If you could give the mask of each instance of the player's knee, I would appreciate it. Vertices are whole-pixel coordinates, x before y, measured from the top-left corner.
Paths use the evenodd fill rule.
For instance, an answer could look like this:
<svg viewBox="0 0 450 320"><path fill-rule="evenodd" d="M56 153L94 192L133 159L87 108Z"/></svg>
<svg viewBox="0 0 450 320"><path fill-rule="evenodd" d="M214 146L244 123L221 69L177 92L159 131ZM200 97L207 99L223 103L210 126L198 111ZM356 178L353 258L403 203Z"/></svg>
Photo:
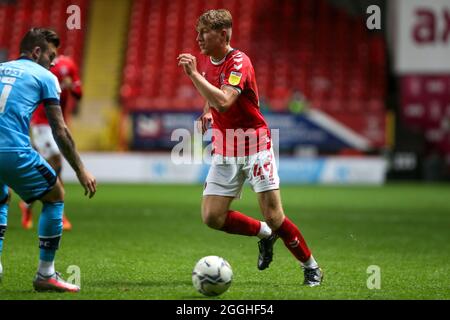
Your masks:
<svg viewBox="0 0 450 320"><path fill-rule="evenodd" d="M284 214L283 214L282 210L269 210L271 211L266 211L265 215L264 213L265 219L265 220L268 225L272 230L276 230L280 227L283 222L284 218Z"/></svg>
<svg viewBox="0 0 450 320"><path fill-rule="evenodd" d="M202 215L202 219L204 224L211 228L219 230L223 227L225 220L225 219L222 214L220 214L216 212L208 210L203 210Z"/></svg>

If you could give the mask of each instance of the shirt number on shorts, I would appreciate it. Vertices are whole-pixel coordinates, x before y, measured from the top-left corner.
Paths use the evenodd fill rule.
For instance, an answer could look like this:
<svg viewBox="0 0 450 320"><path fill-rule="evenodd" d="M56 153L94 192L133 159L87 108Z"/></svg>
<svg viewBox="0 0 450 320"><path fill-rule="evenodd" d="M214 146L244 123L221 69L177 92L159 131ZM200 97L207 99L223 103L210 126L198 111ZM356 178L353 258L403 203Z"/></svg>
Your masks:
<svg viewBox="0 0 450 320"><path fill-rule="evenodd" d="M273 174L273 165L271 162L267 162L262 166L258 165L260 164L255 164L253 168L253 175L256 179L256 177L260 177L261 180L264 180L266 175L263 174L263 169L265 172L269 172L269 178L272 178Z"/></svg>

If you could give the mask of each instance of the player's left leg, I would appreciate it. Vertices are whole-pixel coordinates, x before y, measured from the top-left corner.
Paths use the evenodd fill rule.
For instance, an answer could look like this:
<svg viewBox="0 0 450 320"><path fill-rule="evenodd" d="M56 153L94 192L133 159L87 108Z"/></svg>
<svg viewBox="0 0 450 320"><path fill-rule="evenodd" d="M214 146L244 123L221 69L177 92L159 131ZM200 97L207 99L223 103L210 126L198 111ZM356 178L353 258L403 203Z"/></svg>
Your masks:
<svg viewBox="0 0 450 320"><path fill-rule="evenodd" d="M234 210L230 210L230 205L234 198L233 197L213 195L204 195L202 201L202 220L208 227L228 233L232 234L248 236L257 236L261 238L265 237L271 234L271 230L267 231L268 228L266 223L255 219L240 212Z"/></svg>
<svg viewBox="0 0 450 320"><path fill-rule="evenodd" d="M0 184L0 282L3 276L3 267L1 261L2 252L3 248L3 243L7 226L7 221L8 209L10 197L9 189L6 185L2 184Z"/></svg>
<svg viewBox="0 0 450 320"><path fill-rule="evenodd" d="M75 292L80 288L64 281L54 269L54 261L56 250L58 249L60 240L62 233L62 217L64 205L64 189L59 181L55 172L47 162L34 150L24 152L13 152L9 153L5 156L7 160L0 169L1 179L8 185L23 199L28 203L30 203L36 200L41 200L43 204L39 225L39 238L40 258L38 271L33 282L34 288L38 291L45 290Z"/></svg>
<svg viewBox="0 0 450 320"><path fill-rule="evenodd" d="M40 257L38 271L33 282L34 290L41 291L77 292L81 289L77 286L66 282L55 269L54 265L56 250L58 249L63 230L62 221L64 206L64 189L61 183L58 179L52 190L41 198L43 206L39 222L39 239Z"/></svg>

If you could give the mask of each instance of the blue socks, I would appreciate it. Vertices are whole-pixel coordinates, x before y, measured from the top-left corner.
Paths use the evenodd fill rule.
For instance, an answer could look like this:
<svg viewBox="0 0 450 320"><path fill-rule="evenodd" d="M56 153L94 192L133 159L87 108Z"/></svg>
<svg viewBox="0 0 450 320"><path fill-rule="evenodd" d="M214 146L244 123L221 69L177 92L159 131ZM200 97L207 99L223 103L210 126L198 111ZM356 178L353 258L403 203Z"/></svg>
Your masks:
<svg viewBox="0 0 450 320"><path fill-rule="evenodd" d="M39 240L40 256L40 260L50 262L54 260L56 251L58 249L62 233L63 224L62 221L64 206L64 202L56 202L50 203L46 202L48 203L43 203L43 206L39 221Z"/></svg>
<svg viewBox="0 0 450 320"><path fill-rule="evenodd" d="M9 207L8 202L9 193L8 188L5 184L0 184L0 259L2 253L3 247L3 243L6 230L7 226L8 208Z"/></svg>
<svg viewBox="0 0 450 320"><path fill-rule="evenodd" d="M62 233L63 224L62 221L64 206L64 202L56 202L52 203L43 203L43 206L39 222L39 238L40 258L39 271L46 275L50 275L54 273L54 262L56 250L58 249ZM3 248L3 241L7 226L8 204L0 204L0 258Z"/></svg>

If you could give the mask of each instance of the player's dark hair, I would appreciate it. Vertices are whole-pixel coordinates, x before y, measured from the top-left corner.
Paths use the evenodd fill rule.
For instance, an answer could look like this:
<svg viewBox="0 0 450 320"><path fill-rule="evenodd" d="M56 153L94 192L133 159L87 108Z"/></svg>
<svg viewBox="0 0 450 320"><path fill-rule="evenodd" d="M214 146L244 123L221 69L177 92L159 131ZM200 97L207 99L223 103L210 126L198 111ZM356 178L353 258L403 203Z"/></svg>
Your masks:
<svg viewBox="0 0 450 320"><path fill-rule="evenodd" d="M205 28L211 29L213 30L230 29L227 33L227 42L229 42L231 37L232 19L232 15L228 10L224 9L219 9L215 10L210 10L205 12L198 18L196 28L198 32L200 29Z"/></svg>
<svg viewBox="0 0 450 320"><path fill-rule="evenodd" d="M22 40L20 44L20 53L31 53L33 49L37 46L41 48L44 51L48 49L48 44L51 43L55 45L55 47L59 47L60 43L59 37L56 32L49 29L39 28L31 28L25 35Z"/></svg>

